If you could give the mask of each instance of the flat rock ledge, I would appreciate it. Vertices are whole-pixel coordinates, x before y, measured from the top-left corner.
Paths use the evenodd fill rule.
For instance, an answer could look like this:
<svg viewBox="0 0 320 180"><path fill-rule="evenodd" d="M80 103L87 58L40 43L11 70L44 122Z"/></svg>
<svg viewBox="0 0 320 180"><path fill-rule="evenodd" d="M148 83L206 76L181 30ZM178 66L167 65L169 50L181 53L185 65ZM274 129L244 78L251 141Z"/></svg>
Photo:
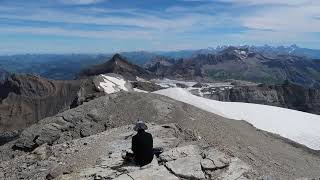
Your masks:
<svg viewBox="0 0 320 180"><path fill-rule="evenodd" d="M253 170L245 163L236 157L231 157L213 148L201 148L196 141L182 143L185 145L176 147L176 143L179 137L173 134L156 132L154 130L155 138L155 147L163 145L162 142L166 142L165 151L157 157L155 156L152 162L146 166L140 167L134 165L126 162L122 159L122 149L116 149L107 155L99 157L95 165L80 170L71 174L62 175L59 179L68 180L74 179L91 180L104 180L108 179L123 180L178 180L182 179L191 180L220 179L232 180L249 179L246 174ZM130 141L116 141L117 146L130 148ZM174 125L170 125L160 126L154 129L162 130L170 128L174 129ZM156 134L167 134L160 137ZM126 137L125 133L122 137ZM128 148L127 151L131 151Z"/></svg>

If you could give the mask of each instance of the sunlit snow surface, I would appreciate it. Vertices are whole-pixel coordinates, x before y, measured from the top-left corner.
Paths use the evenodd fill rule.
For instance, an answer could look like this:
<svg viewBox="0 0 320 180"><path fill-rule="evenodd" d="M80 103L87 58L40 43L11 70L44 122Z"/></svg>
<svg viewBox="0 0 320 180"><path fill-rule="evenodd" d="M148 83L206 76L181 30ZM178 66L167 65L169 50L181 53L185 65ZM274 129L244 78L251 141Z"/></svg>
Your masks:
<svg viewBox="0 0 320 180"><path fill-rule="evenodd" d="M101 90L108 94L109 94L121 91L121 90L126 91L128 91L128 88L125 86L126 82L124 79L116 77L113 77L105 75L99 75L102 76L103 80L102 83L101 81L98 87L100 91Z"/></svg>
<svg viewBox="0 0 320 180"><path fill-rule="evenodd" d="M136 88L132 89L136 92L149 93L148 91L143 90Z"/></svg>
<svg viewBox="0 0 320 180"><path fill-rule="evenodd" d="M136 88L130 89L126 86L128 82L121 77L116 76L104 75L102 74L98 76L102 77L101 78L99 83L98 81L98 86L97 86L99 90L109 94L115 93L121 91L132 91L139 92L148 93L148 91L141 90Z"/></svg>
<svg viewBox="0 0 320 180"><path fill-rule="evenodd" d="M190 104L202 109L222 116L228 118L236 120L244 120L250 123L259 129L278 134L284 137L297 142L315 150L320 150L320 116L308 113L282 108L272 106L235 102L224 102L207 99L193 95L185 89L177 88L170 88L154 92L154 93L164 95L182 102Z"/></svg>

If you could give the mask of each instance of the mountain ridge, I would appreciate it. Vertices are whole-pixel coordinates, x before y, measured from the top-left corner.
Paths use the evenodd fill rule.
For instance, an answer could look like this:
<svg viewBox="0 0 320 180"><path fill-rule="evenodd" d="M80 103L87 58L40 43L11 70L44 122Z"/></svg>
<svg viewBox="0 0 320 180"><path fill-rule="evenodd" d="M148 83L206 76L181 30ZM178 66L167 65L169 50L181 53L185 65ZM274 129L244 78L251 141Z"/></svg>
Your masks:
<svg viewBox="0 0 320 180"><path fill-rule="evenodd" d="M130 80L135 80L136 78L137 77L150 79L152 76L152 74L148 72L148 71L137 65L131 63L126 60L119 54L115 54L111 59L102 64L95 65L91 67L82 70L79 74L79 78L80 78L97 75L102 74L112 73L119 74L123 76L127 79Z"/></svg>
<svg viewBox="0 0 320 180"><path fill-rule="evenodd" d="M165 77L192 80L202 79L206 81L215 80L221 80L232 79L252 81L256 82L274 84L281 83L287 80L304 86L317 87L320 85L320 70L319 61L293 55L279 55L268 57L263 54L250 51L251 50L247 48L229 47L215 54L199 54L190 58L173 61L170 59L161 59L161 63L154 61L152 65L147 68L161 77ZM167 60L167 63L162 62Z"/></svg>

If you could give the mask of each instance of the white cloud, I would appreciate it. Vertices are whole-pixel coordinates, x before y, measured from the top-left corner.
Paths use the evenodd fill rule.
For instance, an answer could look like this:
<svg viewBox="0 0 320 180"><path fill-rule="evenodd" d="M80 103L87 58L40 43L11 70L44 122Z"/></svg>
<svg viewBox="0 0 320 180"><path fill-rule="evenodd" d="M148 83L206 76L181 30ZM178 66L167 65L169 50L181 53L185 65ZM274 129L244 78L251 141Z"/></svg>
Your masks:
<svg viewBox="0 0 320 180"><path fill-rule="evenodd" d="M256 29L266 29L274 31L284 32L289 33L293 32L298 33L307 33L320 32L320 20L315 17L320 17L320 3L314 3L310 4L301 6L290 6L267 8L259 11L255 13L250 14L244 17L241 17L241 21L244 26L249 28Z"/></svg>

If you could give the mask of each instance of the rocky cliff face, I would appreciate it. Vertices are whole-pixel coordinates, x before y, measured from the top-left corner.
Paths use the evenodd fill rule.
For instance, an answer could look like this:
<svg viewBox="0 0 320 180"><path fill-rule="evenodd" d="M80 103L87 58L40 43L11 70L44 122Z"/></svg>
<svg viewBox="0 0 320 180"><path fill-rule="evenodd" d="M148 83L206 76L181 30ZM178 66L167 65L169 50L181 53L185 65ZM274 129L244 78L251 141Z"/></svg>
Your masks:
<svg viewBox="0 0 320 180"><path fill-rule="evenodd" d="M281 85L270 85L248 86L236 86L232 88L202 88L201 91L204 97L216 100L222 101L239 102L243 102L261 104L269 105L287 108L316 114L320 114L320 90L312 88L306 88L298 85L290 84L285 84Z"/></svg>
<svg viewBox="0 0 320 180"><path fill-rule="evenodd" d="M70 81L66 82L62 81L53 81L31 75L13 75L0 85L0 131L13 130L24 128L36 122L42 118L50 116L68 109L77 95L78 90L79 92L80 83L76 81Z"/></svg>
<svg viewBox="0 0 320 180"><path fill-rule="evenodd" d="M28 75L12 75L7 80L0 84L0 144L8 139L9 140L16 136L17 132L8 132L22 129L27 127L46 117L51 116L71 108L74 108L84 103L106 94L110 94L122 91L134 91L131 83L124 79L123 76L115 74L105 74L103 75L93 76L78 80L64 81L60 81L45 79L38 76ZM151 83L136 82L134 87L141 90L145 89L149 91L160 88Z"/></svg>

